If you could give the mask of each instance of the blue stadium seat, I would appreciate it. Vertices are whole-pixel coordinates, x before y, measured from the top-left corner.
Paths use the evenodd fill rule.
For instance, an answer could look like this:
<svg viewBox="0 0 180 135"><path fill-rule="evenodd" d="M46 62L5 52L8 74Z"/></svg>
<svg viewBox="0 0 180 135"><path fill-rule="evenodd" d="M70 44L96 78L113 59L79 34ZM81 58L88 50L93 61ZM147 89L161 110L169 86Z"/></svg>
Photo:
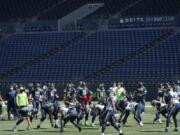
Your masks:
<svg viewBox="0 0 180 135"><path fill-rule="evenodd" d="M84 39L72 46L65 49L65 50L54 55L45 60L33 65L29 68L12 76L8 77L6 81L12 81L14 80L24 82L46 81L50 81L61 82L82 80L89 75L95 73L110 64L117 60L126 56L132 53L138 49L150 43L161 35L170 30L166 29L154 29L152 30L125 30L103 31L97 32ZM147 57L143 57L145 60L141 62L135 59L132 63L128 63L123 65L112 72L106 74L97 79L96 81L102 81L125 79L137 79L141 78L148 79L151 77L151 68L152 70L152 77L157 77L153 74L159 74L156 72L165 71L167 69L159 70L155 70L158 66L156 62L153 69L151 66L154 60L157 60L157 55L151 56L153 54L148 53ZM37 47L34 46L34 50L32 50L36 56L39 53L44 53L42 47L49 49L51 45L58 45L59 43L54 42L63 42L64 37L65 37L71 33L60 33L46 34L49 36L40 33L36 35L33 34L33 40L31 45L35 42ZM18 56L17 54L7 53L4 59L4 65L11 67L15 63L21 63L25 59L32 58L25 48L18 52L22 55ZM12 38L9 46L19 39L26 41L26 43L31 42L28 40L32 40L28 34L21 34L23 35L18 35ZM9 55L13 55L13 64L9 65L11 56ZM20 61L19 58L22 57L23 51L27 51L24 55L26 55ZM22 45L17 48L12 49L19 49L24 46ZM7 48L7 52L11 51L11 48ZM165 57L168 62L170 58ZM142 76L138 76L141 72ZM135 67L139 64L138 68ZM62 38L59 38L61 34ZM39 50L37 49L42 49L41 51Z"/></svg>
<svg viewBox="0 0 180 135"><path fill-rule="evenodd" d="M159 46L147 51L141 55L138 56L124 64L116 67L110 72L106 73L103 75L96 78L96 80L107 81L108 78L112 81L127 80L125 81L134 80L138 80L150 82L163 81L172 81L177 80L179 79L180 69L179 71L179 66L180 58L179 60L180 54L180 34L176 34L176 35L170 38L164 42L159 45Z"/></svg>
<svg viewBox="0 0 180 135"><path fill-rule="evenodd" d="M42 33L20 34L16 34L12 36L6 40L0 43L0 55L1 55L0 59L0 63L1 67L0 70L0 74L6 73L9 70L20 66L24 63L34 59L37 58L53 49L64 47L64 44L76 37L77 37L82 33L80 32L67 32L63 33L59 32L60 33Z"/></svg>

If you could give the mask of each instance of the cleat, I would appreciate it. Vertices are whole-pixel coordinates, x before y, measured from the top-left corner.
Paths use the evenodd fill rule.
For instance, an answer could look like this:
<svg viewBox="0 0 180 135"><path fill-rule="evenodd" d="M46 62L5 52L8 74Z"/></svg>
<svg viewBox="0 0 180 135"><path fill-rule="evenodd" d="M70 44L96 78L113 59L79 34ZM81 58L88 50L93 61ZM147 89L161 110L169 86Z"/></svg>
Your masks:
<svg viewBox="0 0 180 135"><path fill-rule="evenodd" d="M175 128L174 131L177 132L178 132L178 128Z"/></svg>
<svg viewBox="0 0 180 135"><path fill-rule="evenodd" d="M125 125L127 121L123 120L122 124Z"/></svg>
<svg viewBox="0 0 180 135"><path fill-rule="evenodd" d="M121 129L120 128L119 135L124 135Z"/></svg>
<svg viewBox="0 0 180 135"><path fill-rule="evenodd" d="M17 129L13 129L13 132L17 132Z"/></svg>
<svg viewBox="0 0 180 135"><path fill-rule="evenodd" d="M83 129L79 128L79 132L83 131L81 130Z"/></svg>
<svg viewBox="0 0 180 135"><path fill-rule="evenodd" d="M168 132L168 128L165 128L165 132Z"/></svg>
<svg viewBox="0 0 180 135"><path fill-rule="evenodd" d="M40 129L40 125L37 125L37 129Z"/></svg>
<svg viewBox="0 0 180 135"><path fill-rule="evenodd" d="M16 126L13 126L12 131L17 132L17 130Z"/></svg>
<svg viewBox="0 0 180 135"><path fill-rule="evenodd" d="M54 128L59 128L58 125L54 125Z"/></svg>
<svg viewBox="0 0 180 135"><path fill-rule="evenodd" d="M64 129L62 128L61 127L60 132L64 132Z"/></svg>
<svg viewBox="0 0 180 135"><path fill-rule="evenodd" d="M85 126L89 126L89 124L86 120L85 122Z"/></svg>
<svg viewBox="0 0 180 135"><path fill-rule="evenodd" d="M140 127L143 127L143 125L142 121L139 123Z"/></svg>
<svg viewBox="0 0 180 135"><path fill-rule="evenodd" d="M93 127L95 127L95 124L93 123L90 125Z"/></svg>
<svg viewBox="0 0 180 135"><path fill-rule="evenodd" d="M27 130L30 131L35 131L35 130L31 128L32 129Z"/></svg>
<svg viewBox="0 0 180 135"><path fill-rule="evenodd" d="M27 130L30 131L34 131L33 128L29 127L27 127Z"/></svg>
<svg viewBox="0 0 180 135"><path fill-rule="evenodd" d="M160 118L158 121L159 124L162 124L162 120Z"/></svg>
<svg viewBox="0 0 180 135"><path fill-rule="evenodd" d="M27 127L27 130L31 130L32 128L31 127Z"/></svg>

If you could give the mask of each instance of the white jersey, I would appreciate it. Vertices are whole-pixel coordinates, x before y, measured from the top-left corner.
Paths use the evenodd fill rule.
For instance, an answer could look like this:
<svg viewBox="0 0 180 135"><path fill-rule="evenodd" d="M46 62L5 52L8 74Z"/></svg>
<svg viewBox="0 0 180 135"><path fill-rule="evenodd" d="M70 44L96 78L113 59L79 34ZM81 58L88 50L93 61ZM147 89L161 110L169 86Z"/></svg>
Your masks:
<svg viewBox="0 0 180 135"><path fill-rule="evenodd" d="M87 87L83 88L84 87L78 87L77 89L81 91L82 92L82 96L87 96L88 92L88 91Z"/></svg>
<svg viewBox="0 0 180 135"><path fill-rule="evenodd" d="M179 103L179 97L177 96L179 96L177 92L173 91L170 91L170 95L171 95L174 103Z"/></svg>
<svg viewBox="0 0 180 135"><path fill-rule="evenodd" d="M163 107L167 105L168 104L162 103L161 102L161 107Z"/></svg>
<svg viewBox="0 0 180 135"><path fill-rule="evenodd" d="M57 92L57 90L56 89L52 89L50 93L51 98L52 97L55 97L55 95Z"/></svg>
<svg viewBox="0 0 180 135"><path fill-rule="evenodd" d="M86 96L88 93L88 89L83 89L82 92L83 96Z"/></svg>
<svg viewBox="0 0 180 135"><path fill-rule="evenodd" d="M61 106L60 108L60 112L64 114L65 116L68 112L69 110L70 109L64 106Z"/></svg>
<svg viewBox="0 0 180 135"><path fill-rule="evenodd" d="M97 109L101 111L103 111L103 110L105 106L103 105L98 104L94 107Z"/></svg>
<svg viewBox="0 0 180 135"><path fill-rule="evenodd" d="M180 98L180 90L178 93L178 97Z"/></svg>
<svg viewBox="0 0 180 135"><path fill-rule="evenodd" d="M166 106L168 104L162 103L160 103L161 107L159 108L162 108ZM160 112L159 111L157 107L155 109L156 113Z"/></svg>
<svg viewBox="0 0 180 135"><path fill-rule="evenodd" d="M115 95L117 87L111 87L109 88L111 92L110 91L110 96L113 102L117 102L115 101L117 100Z"/></svg>
<svg viewBox="0 0 180 135"><path fill-rule="evenodd" d="M128 102L128 104L126 108L126 110L130 110L128 111L133 112L135 111L135 106L139 103L133 102Z"/></svg>
<svg viewBox="0 0 180 135"><path fill-rule="evenodd" d="M66 116L64 117L68 116L68 112L70 112L77 115L77 112L75 107L67 107L63 106L61 107L60 108L60 112L62 116L63 113L63 116Z"/></svg>

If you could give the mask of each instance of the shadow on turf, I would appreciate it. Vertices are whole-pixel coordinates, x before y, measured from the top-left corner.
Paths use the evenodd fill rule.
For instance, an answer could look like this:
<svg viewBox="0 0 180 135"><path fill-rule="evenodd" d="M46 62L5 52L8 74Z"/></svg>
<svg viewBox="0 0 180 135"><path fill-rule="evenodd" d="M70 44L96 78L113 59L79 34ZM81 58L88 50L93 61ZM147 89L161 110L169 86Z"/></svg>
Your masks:
<svg viewBox="0 0 180 135"><path fill-rule="evenodd" d="M142 124L146 125L144 124L149 125L154 125L154 123L150 122L146 122Z"/></svg>
<svg viewBox="0 0 180 135"><path fill-rule="evenodd" d="M45 129L49 129L47 128L35 128L34 129L38 130Z"/></svg>
<svg viewBox="0 0 180 135"><path fill-rule="evenodd" d="M53 133L68 133L73 132L71 131L69 131L67 130L63 132L61 132L58 130L50 130L44 131L40 130L42 131L38 131L40 132L44 133L42 132ZM72 131L75 132L80 133L79 131Z"/></svg>
<svg viewBox="0 0 180 135"><path fill-rule="evenodd" d="M39 132L43 132L54 133L60 133L60 131L54 130L49 130L45 131L41 131ZM66 130L66 132L67 132L67 131Z"/></svg>
<svg viewBox="0 0 180 135"><path fill-rule="evenodd" d="M86 130L93 129L99 129L99 127L82 127L82 130Z"/></svg>
<svg viewBox="0 0 180 135"><path fill-rule="evenodd" d="M134 127L131 125L123 125L123 127Z"/></svg>
<svg viewBox="0 0 180 135"><path fill-rule="evenodd" d="M9 131L13 132L14 131L7 129L9 130L2 130L4 131L8 131L9 133ZM28 131L26 130L19 130L17 131L23 132L24 131Z"/></svg>
<svg viewBox="0 0 180 135"><path fill-rule="evenodd" d="M152 133L150 132L154 133L152 132L157 133L161 132L161 133L165 131L159 131L161 130L157 131L150 130L152 131L148 130L150 131L146 130L143 130L145 131L139 131L142 132L147 132Z"/></svg>

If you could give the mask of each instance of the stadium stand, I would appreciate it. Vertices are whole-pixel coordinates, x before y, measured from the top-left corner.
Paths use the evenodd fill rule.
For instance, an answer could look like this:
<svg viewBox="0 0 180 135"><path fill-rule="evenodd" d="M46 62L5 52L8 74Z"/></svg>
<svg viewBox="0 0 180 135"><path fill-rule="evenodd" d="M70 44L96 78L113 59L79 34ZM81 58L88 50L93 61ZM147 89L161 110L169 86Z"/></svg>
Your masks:
<svg viewBox="0 0 180 135"><path fill-rule="evenodd" d="M1 23L0 21L0 32L5 33L11 33L15 31L15 27L14 29L13 25L14 27L13 23Z"/></svg>
<svg viewBox="0 0 180 135"><path fill-rule="evenodd" d="M102 24L107 23L115 14L117 18L120 17L157 16L177 16L180 12L180 0L97 0L26 0L22 1L18 0L7 0L0 3L0 32L4 32L0 36L0 40L3 39L0 43L0 79L8 73L8 76L2 81L9 82L17 81L20 82L62 82L82 80L96 73L105 67L107 67L117 60L122 59L155 40L162 35L170 31L169 29L148 28L142 29L148 25L146 24L140 25L141 29L131 30L133 29L127 29L119 30L119 28L126 28L115 25L107 25L113 30L106 30L96 31L100 26L99 20L105 20ZM178 79L179 57L180 34L178 32L176 35L161 43L156 47L149 49L140 55L135 56L134 58L121 65L110 67L108 71L95 77L90 81L103 82L108 82L122 80L133 82L139 80L143 80L147 82L162 81L171 81ZM63 30L68 30L71 32L42 32L34 33L37 31L57 31L58 28L57 19L61 18L83 5L87 3L97 3L102 1L105 5L83 19L76 21L76 27L74 24L65 26ZM46 59L41 59L42 56L47 54L52 51L60 48L64 48L68 43L86 32L90 30L95 30L89 36L66 48L51 55L51 57L47 56ZM4 34L14 33L17 29L17 25L13 20L23 20L34 17L39 19L39 20L24 22L23 31L31 33L24 33L9 35L4 39ZM20 70L15 74L11 75L11 71L17 71L15 70L22 67L22 71ZM167 27L167 24L160 22L158 27ZM24 64L29 64L29 68L23 68ZM32 63L37 59L41 60L36 63ZM129 7L127 7L135 2L138 2L133 5ZM84 32L76 31L78 30L83 30Z"/></svg>
<svg viewBox="0 0 180 135"><path fill-rule="evenodd" d="M51 50L58 48L63 48L65 45L65 43L77 37L82 33L80 32L67 32L63 33L59 32L60 33L40 33L20 34L16 34L1 42L0 45L1 49L0 50L0 63L1 67L0 70L0 74L4 74L5 73L9 70L19 66L28 61L33 60L36 58L37 58Z"/></svg>
<svg viewBox="0 0 180 135"><path fill-rule="evenodd" d="M31 32L46 31L57 31L58 27L57 29L58 26L57 21L49 20L44 21L46 20L42 21L39 21L28 23L25 24L24 29L25 32Z"/></svg>
<svg viewBox="0 0 180 135"><path fill-rule="evenodd" d="M58 82L75 81L83 79L87 76L99 70L115 61L128 55L140 48L150 43L155 40L160 36L169 31L168 29L155 29L151 30L124 30L102 31L96 32L72 46L67 48L63 51L56 54L43 61L41 61L22 71L16 74L11 76L4 81L10 82L14 80L22 82L46 82L53 81ZM1 60L2 70L7 70L9 67L14 66L14 63L20 64L30 58L32 58L30 49L25 49L26 47L22 48L22 46L31 45L35 43L37 45L33 45L32 50L36 56L37 55L45 50L52 45L59 45L62 39L54 33L55 34L37 34L29 36L29 34L22 35L24 34L17 35L12 38L7 43L11 46L13 42L23 38L25 39L18 41L23 43L19 48L19 53L6 53L5 57ZM6 49L6 52L9 52L13 50L18 48L16 43L16 48L12 48L10 47ZM129 67L129 71L133 71L133 67ZM112 79L108 77L103 79ZM134 77L135 81L137 79L135 75ZM53 36L58 37L58 39L53 37ZM8 64L13 62L13 64L11 65ZM144 64L141 65L141 69ZM146 70L142 71L146 73ZM2 74L5 71L1 71ZM128 74L128 69L126 73Z"/></svg>
<svg viewBox="0 0 180 135"><path fill-rule="evenodd" d="M165 82L177 80L179 79L180 70L179 72L179 66L180 58L179 60L180 55L179 51L180 49L180 33L177 33L176 35L161 43L159 46L149 50L141 55L138 56L131 60L125 64L116 67L110 72L104 74L99 77L95 78L99 81L106 81L125 80L130 82L134 82L136 80L142 80L150 83L151 82L159 82L157 81L164 82Z"/></svg>

